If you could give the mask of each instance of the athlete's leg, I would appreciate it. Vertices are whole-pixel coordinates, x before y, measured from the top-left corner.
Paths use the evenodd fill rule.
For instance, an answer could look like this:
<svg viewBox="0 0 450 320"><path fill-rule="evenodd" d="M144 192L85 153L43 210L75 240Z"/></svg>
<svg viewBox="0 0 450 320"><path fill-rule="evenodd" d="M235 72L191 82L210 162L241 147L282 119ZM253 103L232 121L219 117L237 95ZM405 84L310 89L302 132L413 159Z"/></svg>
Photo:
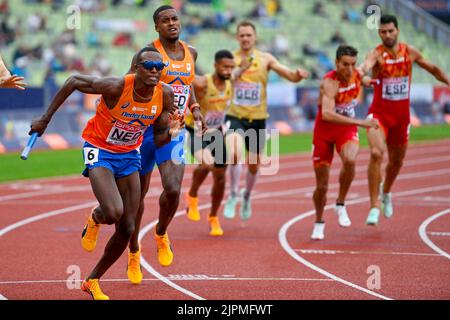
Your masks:
<svg viewBox="0 0 450 320"><path fill-rule="evenodd" d="M156 234L161 236L165 234L168 226L170 223L178 208L182 182L185 167L184 163L177 163L177 164L170 160L161 163L158 167L160 172L163 188L164 189L159 199L160 210L158 223L156 227Z"/></svg>
<svg viewBox="0 0 450 320"><path fill-rule="evenodd" d="M242 169L241 165L242 157L242 153L244 144L244 140L241 134L237 132L233 132L225 136L226 143L228 163L230 164L230 197L237 197L239 188L240 176Z"/></svg>
<svg viewBox="0 0 450 320"><path fill-rule="evenodd" d="M213 178L213 186L211 194L212 200L212 205L211 207L210 216L217 216L217 213L223 199L225 191L225 184L226 180L225 176L226 172L226 167L216 167L212 170Z"/></svg>
<svg viewBox="0 0 450 320"><path fill-rule="evenodd" d="M190 189L188 193L190 197L197 197L199 188L206 178L208 174L213 168L214 159L211 154L210 150L205 148L198 151L194 153L195 158L201 163L194 169L193 173L193 177Z"/></svg>
<svg viewBox="0 0 450 320"><path fill-rule="evenodd" d="M232 132L225 136L227 155L227 163L229 164L230 180L230 190L229 197L226 202L224 208L224 217L230 219L234 218L236 213L236 209L237 201L240 179L242 168L241 162L244 143L243 136L238 132Z"/></svg>
<svg viewBox="0 0 450 320"><path fill-rule="evenodd" d="M140 190L139 175L138 170L130 175L117 179L114 183L117 187L120 193L106 194L99 189L99 184L110 185L111 179L109 181L103 180L99 183L99 176L94 173L93 178L95 182L96 195L100 194L105 197L111 198L114 196L115 198L119 197L123 204L123 211L116 222L116 227L115 232L106 245L104 253L100 260L94 268L88 278L89 279L99 279L121 255L125 249L135 229L135 223L139 202ZM101 199L97 198L105 214L104 208L108 207L103 205ZM94 170L96 169L90 171L90 178Z"/></svg>
<svg viewBox="0 0 450 320"><path fill-rule="evenodd" d="M359 146L358 144L352 141L347 141L341 148L339 154L342 161L342 166L339 177L339 192L338 197L336 201L337 204L344 203L349 189L355 175L355 162L357 154L358 154Z"/></svg>
<svg viewBox="0 0 450 320"><path fill-rule="evenodd" d="M151 179L152 171L151 171L144 175L140 175L140 181L141 191L139 203L139 207L137 212L135 224L135 231L131 237L129 246L130 252L135 253L139 251L139 243L138 238L142 219L145 208L145 198L147 193L149 189Z"/></svg>
<svg viewBox="0 0 450 320"><path fill-rule="evenodd" d="M108 169L104 167L97 167L89 170L89 178L93 192L99 202L99 206L93 210L93 214L92 215L95 222L99 224L106 224L110 225L116 223L122 215L123 211L123 203L113 173Z"/></svg>
<svg viewBox="0 0 450 320"><path fill-rule="evenodd" d="M313 200L315 208L316 219L315 223L323 223L323 213L327 200L327 196L329 176L330 166L326 164L318 165L314 167L315 174L316 180L316 186L315 190L313 194Z"/></svg>
<svg viewBox="0 0 450 320"><path fill-rule="evenodd" d="M392 186L402 167L404 159L406 155L407 148L407 144L403 145L398 145L400 146L392 145L387 145L388 155L388 162L386 168L386 173L385 178L383 182L383 193L390 193Z"/></svg>
<svg viewBox="0 0 450 320"><path fill-rule="evenodd" d="M370 202L370 208L380 208L379 197L379 187L382 180L381 169L383 157L386 150L385 137L383 130L380 128L376 129L369 129L367 132L367 136L369 144L370 152L370 158L368 168L368 179Z"/></svg>

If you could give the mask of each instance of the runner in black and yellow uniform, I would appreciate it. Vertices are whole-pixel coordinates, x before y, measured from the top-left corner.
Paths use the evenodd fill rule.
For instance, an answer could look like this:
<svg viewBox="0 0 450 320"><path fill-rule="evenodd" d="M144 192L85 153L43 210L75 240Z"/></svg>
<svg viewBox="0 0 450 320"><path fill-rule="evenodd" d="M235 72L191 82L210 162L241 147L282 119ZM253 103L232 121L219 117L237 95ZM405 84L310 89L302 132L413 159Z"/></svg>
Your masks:
<svg viewBox="0 0 450 320"><path fill-rule="evenodd" d="M230 102L232 90L230 81L231 75L235 65L232 53L226 50L220 50L215 55L215 72L195 79L193 83L197 99L200 104L200 109L206 123L208 130L202 138L200 131L196 133L193 116L189 114L186 119L186 127L190 135L190 142L191 152L200 164L196 168L193 173L193 180L189 191L186 196L187 202L187 215L190 220L196 221L200 220L200 214L198 208L198 190L210 171L213 173L212 201L211 211L208 218L210 225L210 235L215 236L219 236L223 235L223 231L220 225L217 213L224 195L225 187L226 159L226 151L223 136L224 113Z"/></svg>
<svg viewBox="0 0 450 320"><path fill-rule="evenodd" d="M292 70L283 65L273 56L269 53L261 52L255 48L256 36L256 27L250 22L245 21L238 24L237 29L237 39L241 48L234 55L237 68L233 73L233 95L230 108L227 113L225 121L230 123L230 133L226 135L227 149L230 153L229 158L234 164L230 166L231 188L230 198L226 202L224 213L225 218L234 218L237 201L238 187L240 176L240 164L242 147L244 143L247 151L247 159L248 169L246 181L246 188L241 190L242 200L240 213L242 220L250 219L251 212L250 194L255 183L260 161L260 153L264 150L266 121L268 117L267 106L267 90L268 74L271 69L282 77L292 82L298 82L309 76L307 71L300 69Z"/></svg>

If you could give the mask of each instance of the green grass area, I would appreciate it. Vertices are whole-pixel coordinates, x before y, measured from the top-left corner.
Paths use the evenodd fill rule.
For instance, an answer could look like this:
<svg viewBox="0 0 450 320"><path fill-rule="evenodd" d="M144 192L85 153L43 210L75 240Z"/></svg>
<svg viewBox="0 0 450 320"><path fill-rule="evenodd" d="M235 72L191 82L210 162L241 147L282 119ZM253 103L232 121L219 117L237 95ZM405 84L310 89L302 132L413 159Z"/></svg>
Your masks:
<svg viewBox="0 0 450 320"><path fill-rule="evenodd" d="M73 174L80 174L84 168L81 149L75 149L73 150L49 151L34 151L30 153L29 159L25 161L21 160L18 153L11 153L0 155L0 182L43 177L59 176ZM308 152L311 150L312 138L312 133L299 133L287 136L280 136L280 142L279 144L280 154L285 154L299 152ZM439 125L437 126L424 126L411 129L411 135L410 139L411 143L446 138L450 138L450 125ZM363 147L367 146L367 140L365 130L360 130L360 140Z"/></svg>

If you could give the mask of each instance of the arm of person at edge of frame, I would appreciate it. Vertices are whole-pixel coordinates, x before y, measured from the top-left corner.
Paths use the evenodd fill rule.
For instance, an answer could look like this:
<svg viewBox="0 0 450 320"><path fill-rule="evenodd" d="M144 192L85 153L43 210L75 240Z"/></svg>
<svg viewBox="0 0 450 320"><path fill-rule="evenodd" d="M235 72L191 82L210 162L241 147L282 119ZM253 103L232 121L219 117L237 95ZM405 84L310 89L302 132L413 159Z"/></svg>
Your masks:
<svg viewBox="0 0 450 320"><path fill-rule="evenodd" d="M293 70L282 64L271 54L269 53L264 53L267 57L268 61L268 69L271 70L275 71L278 75L292 82L299 82L309 77L309 73L306 69L298 68Z"/></svg>
<svg viewBox="0 0 450 320"><path fill-rule="evenodd" d="M443 70L436 65L430 61L424 58L422 54L415 48L409 45L408 46L412 62L418 63L416 64L420 66L420 67L428 72L432 75L439 81L444 82L447 86L449 90L450 88L450 80Z"/></svg>
<svg viewBox="0 0 450 320"><path fill-rule="evenodd" d="M6 67L0 55L0 87L3 88L12 88L21 90L25 90L24 86L28 85L24 82L21 82L25 79L16 75L11 75L9 71Z"/></svg>
<svg viewBox="0 0 450 320"><path fill-rule="evenodd" d="M174 103L174 94L173 90L171 86L163 83L163 109L161 113L156 121L153 129L154 131L154 141L156 146L160 147L170 142L172 138L177 137L184 125L184 116L180 116L177 112L173 107Z"/></svg>
<svg viewBox="0 0 450 320"><path fill-rule="evenodd" d="M339 114L335 110L335 98L338 93L338 89L339 87L337 81L330 79L326 79L321 82L320 89L322 96L321 101L322 111L322 119L325 121L338 124L349 125L355 125L366 128L379 128L378 119L358 119L352 118Z"/></svg>
<svg viewBox="0 0 450 320"><path fill-rule="evenodd" d="M110 77L100 78L92 76L82 75L73 75L66 80L66 81L56 94L46 111L41 117L33 120L31 124L31 128L29 132L30 135L35 132L37 132L39 137L44 133L53 115L70 95L76 90L77 90L83 93L96 94L101 94L109 108L114 107L116 101L122 92L124 84L124 80L122 78Z"/></svg>

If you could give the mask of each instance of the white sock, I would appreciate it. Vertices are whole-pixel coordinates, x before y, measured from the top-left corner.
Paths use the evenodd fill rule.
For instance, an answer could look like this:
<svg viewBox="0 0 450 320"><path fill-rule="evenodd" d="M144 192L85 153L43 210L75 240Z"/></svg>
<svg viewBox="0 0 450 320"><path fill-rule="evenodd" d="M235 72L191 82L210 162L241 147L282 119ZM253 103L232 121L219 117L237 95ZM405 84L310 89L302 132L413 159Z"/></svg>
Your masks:
<svg viewBox="0 0 450 320"><path fill-rule="evenodd" d="M237 197L238 193L240 178L242 169L242 165L241 164L237 164L235 165L231 165L229 166L230 176L230 193L231 197Z"/></svg>
<svg viewBox="0 0 450 320"><path fill-rule="evenodd" d="M249 198L249 197L254 186L256 182L256 180L258 173L254 174L249 171L247 171L246 180L246 191L245 198Z"/></svg>

